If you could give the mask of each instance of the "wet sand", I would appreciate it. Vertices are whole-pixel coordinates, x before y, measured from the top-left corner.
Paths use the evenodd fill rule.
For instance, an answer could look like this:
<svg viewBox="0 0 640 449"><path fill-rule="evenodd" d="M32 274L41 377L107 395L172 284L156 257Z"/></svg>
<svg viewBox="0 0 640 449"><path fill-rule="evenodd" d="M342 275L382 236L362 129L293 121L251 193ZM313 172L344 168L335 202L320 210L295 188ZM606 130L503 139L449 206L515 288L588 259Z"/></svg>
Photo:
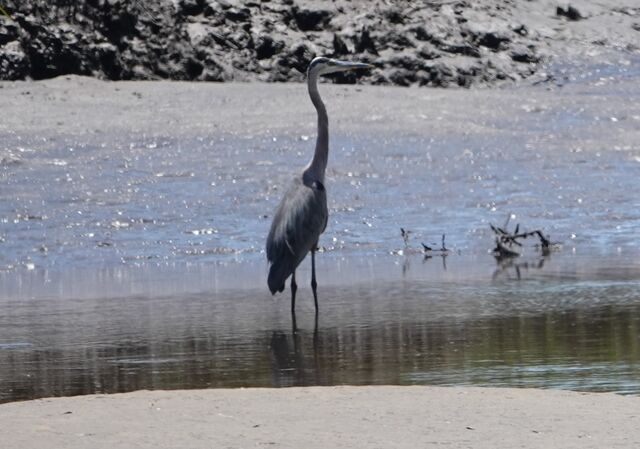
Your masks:
<svg viewBox="0 0 640 449"><path fill-rule="evenodd" d="M149 82L107 82L85 77L66 76L38 82L0 82L4 115L0 131L9 135L24 134L98 136L112 132L150 136L236 135L245 138L268 135L316 135L316 113L308 98L305 84ZM329 113L332 139L338 135L365 135L380 136L402 133L432 136L505 133L510 130L497 128L495 123L510 119L524 121L525 117L549 121L549 114L570 110L579 118L594 115L591 131L615 132L619 147L631 143L638 122L636 81L640 71L640 59L630 54L618 60L619 70L609 62L600 66L577 65L559 70L565 76L562 88L554 84L487 90L447 90L376 86L349 86L324 83L319 88ZM580 123L569 123L568 131Z"/></svg>
<svg viewBox="0 0 640 449"><path fill-rule="evenodd" d="M637 447L640 443L640 398L614 395L520 389L497 389L382 386L378 387L318 387L312 388L161 391L51 399L0 405L0 438L5 446L25 448L62 447L67 449L128 447L145 448L226 448L267 447L291 448L366 447L403 448L427 447L476 448L555 447L569 448Z"/></svg>

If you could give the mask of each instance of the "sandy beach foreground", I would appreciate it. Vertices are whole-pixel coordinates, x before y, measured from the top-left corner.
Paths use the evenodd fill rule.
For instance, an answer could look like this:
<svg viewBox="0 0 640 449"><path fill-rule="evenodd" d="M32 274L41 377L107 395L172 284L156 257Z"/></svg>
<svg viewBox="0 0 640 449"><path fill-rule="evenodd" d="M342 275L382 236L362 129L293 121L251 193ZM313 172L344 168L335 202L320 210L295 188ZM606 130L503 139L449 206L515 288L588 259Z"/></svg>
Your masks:
<svg viewBox="0 0 640 449"><path fill-rule="evenodd" d="M27 448L214 448L277 447L286 448L370 447L390 448L442 447L459 448L615 448L634 448L640 446L640 398L615 395L527 389L416 387L379 386L375 387L330 387L267 389L227 389L168 391L142 391L124 394L47 399L0 405L0 438L4 447Z"/></svg>

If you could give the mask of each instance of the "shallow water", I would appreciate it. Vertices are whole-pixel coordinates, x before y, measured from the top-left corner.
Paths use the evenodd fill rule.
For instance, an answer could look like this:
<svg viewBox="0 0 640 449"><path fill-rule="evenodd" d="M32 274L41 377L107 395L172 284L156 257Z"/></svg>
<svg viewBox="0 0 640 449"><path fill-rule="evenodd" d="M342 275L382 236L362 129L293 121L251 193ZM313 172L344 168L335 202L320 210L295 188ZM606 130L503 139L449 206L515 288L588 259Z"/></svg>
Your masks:
<svg viewBox="0 0 640 449"><path fill-rule="evenodd" d="M307 270L301 270L296 332L293 332L287 295L272 299L257 282L264 273L264 265L250 267L241 286L230 289L228 275L237 271L235 267L210 265L180 269L189 288L174 285L175 292L161 281L168 272L125 269L101 273L101 283L78 272L74 291L57 298L60 284L33 273L23 278L13 293L28 292L22 299L3 300L0 321L0 401L52 396L153 389L258 386L361 384L413 384L522 386L640 394L640 264L623 257L608 258L606 267L593 265L592 258L556 254L541 262L536 258L520 262L520 277L515 266L500 267L488 255L475 258L449 256L446 265L438 258L424 260L421 256L340 259L330 255L319 259L321 312L316 328ZM119 283L131 286L127 292L103 293L102 286Z"/></svg>
<svg viewBox="0 0 640 449"><path fill-rule="evenodd" d="M546 103L525 89L519 114L506 116L499 111L451 136L430 123L428 132L401 136L379 129L367 136L334 133L327 182L331 217L318 262L322 310L316 329L308 291L301 290L297 333L293 333L286 294L273 301L265 288L264 238L274 209L292 173L308 161L314 136L299 135L186 137L132 136L3 135L0 166L0 402L46 396L161 388L354 384L418 384L532 386L640 394L639 352L640 286L640 198L637 193L640 176L639 111L617 110L616 97L640 97L637 87L594 76L587 81L611 102L592 102L589 90L571 95L560 106ZM524 230L540 228L562 247L544 259L530 243L519 260L497 263L487 252L493 244L489 223L502 224L508 216ZM425 259L416 252L422 242L438 246L443 233L452 255ZM399 235L400 226L413 231L406 249ZM308 268L301 268L301 283L308 283Z"/></svg>
<svg viewBox="0 0 640 449"><path fill-rule="evenodd" d="M69 141L49 141L24 148L20 162L2 167L4 180L0 196L0 234L3 250L0 263L2 269L70 267L145 262L200 262L260 258L272 213L294 167L304 165L308 153L294 149L313 145L284 138L267 141L257 138L243 140L142 142L135 144L113 142L109 150L88 144L71 152ZM640 149L622 151L565 149L548 142L514 151L515 141L487 139L480 145L471 138L426 139L415 137L374 140L337 137L328 176L331 222L320 244L328 251L339 250L365 254L384 253L403 247L398 228L405 227L415 232L413 244L438 242L444 232L450 247L470 253L484 252L491 239L488 223L502 224L509 215L529 229L540 228L570 249L639 253L640 201L635 193L640 173Z"/></svg>

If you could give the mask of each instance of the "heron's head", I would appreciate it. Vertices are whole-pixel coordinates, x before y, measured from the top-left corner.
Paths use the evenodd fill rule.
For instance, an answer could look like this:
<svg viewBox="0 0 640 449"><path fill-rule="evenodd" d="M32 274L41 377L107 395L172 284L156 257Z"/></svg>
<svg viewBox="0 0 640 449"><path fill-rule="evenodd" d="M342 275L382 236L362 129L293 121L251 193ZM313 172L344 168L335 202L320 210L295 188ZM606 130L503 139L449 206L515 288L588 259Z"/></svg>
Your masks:
<svg viewBox="0 0 640 449"><path fill-rule="evenodd" d="M349 70L372 68L372 65L365 63L343 61L324 57L316 57L310 62L307 73L310 78L313 75L317 76L340 72L351 71Z"/></svg>

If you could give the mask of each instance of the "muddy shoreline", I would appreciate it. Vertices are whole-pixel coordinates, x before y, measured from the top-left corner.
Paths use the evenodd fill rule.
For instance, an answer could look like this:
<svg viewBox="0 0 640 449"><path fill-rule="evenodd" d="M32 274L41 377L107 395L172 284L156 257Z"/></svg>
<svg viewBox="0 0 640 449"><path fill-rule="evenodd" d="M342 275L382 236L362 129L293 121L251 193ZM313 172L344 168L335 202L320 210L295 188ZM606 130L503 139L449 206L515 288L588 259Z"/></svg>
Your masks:
<svg viewBox="0 0 640 449"><path fill-rule="evenodd" d="M313 0L226 0L222 1L184 0L169 2L83 1L69 3L64 0L40 5L36 2L9 2L4 6L11 19L0 14L0 80L43 79L68 74L76 74L114 80L137 80L258 81L277 82L302 81L309 60L320 55L373 62L377 69L358 79L358 83L406 86L412 85L444 87L494 86L522 82L557 82L558 75L549 71L548 65L576 57L611 59L639 53L640 11L634 0L614 1L585 1L574 4L560 4L554 1L517 2L509 3L495 0L416 2L351 2L342 0L329 4ZM342 76L334 79L340 83L355 83L355 76Z"/></svg>

